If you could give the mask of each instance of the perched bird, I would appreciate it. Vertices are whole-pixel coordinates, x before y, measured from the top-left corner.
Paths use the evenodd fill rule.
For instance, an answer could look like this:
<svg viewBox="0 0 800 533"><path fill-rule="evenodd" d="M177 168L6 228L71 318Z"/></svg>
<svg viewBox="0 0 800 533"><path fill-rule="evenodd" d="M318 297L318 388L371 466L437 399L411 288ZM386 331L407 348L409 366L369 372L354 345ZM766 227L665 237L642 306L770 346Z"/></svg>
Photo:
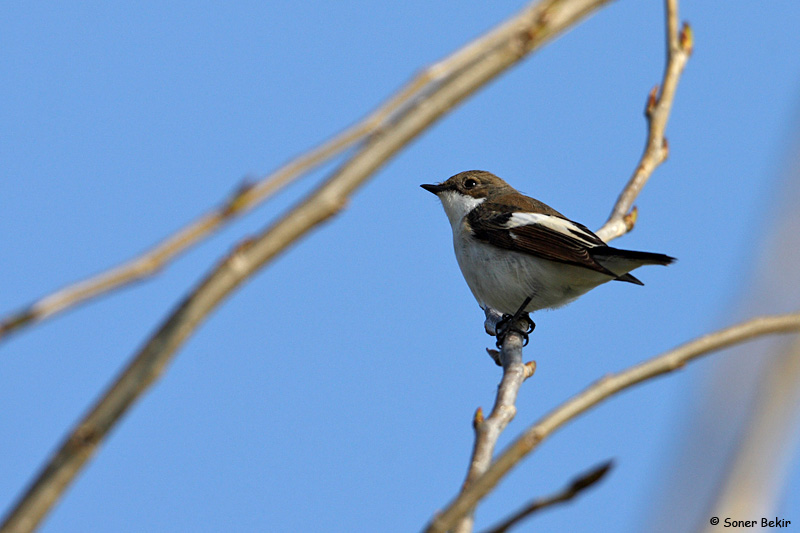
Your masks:
<svg viewBox="0 0 800 533"><path fill-rule="evenodd" d="M628 272L638 267L649 264L668 265L675 259L663 254L618 249L609 246L585 226L572 221L545 204L522 194L490 172L473 170L457 174L440 184L424 184L420 187L438 195L452 227L455 252L462 274L480 306L485 310L492 309L505 315L519 315L542 309L562 306L602 283L613 280L644 284Z"/></svg>

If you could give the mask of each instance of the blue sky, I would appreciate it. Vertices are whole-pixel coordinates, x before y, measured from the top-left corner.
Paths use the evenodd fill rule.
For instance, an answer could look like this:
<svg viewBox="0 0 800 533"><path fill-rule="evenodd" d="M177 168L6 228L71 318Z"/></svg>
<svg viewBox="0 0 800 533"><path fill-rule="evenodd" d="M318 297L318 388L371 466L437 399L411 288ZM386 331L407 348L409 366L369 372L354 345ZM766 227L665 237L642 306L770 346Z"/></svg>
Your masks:
<svg viewBox="0 0 800 533"><path fill-rule="evenodd" d="M355 195L346 211L302 240L232 296L183 348L161 381L124 419L45 523L42 531L416 531L455 494L463 479L472 443L471 417L477 405L489 410L500 373L483 351L494 342L482 332L483 316L458 272L446 218L435 198L418 187L470 168L491 170L520 189L590 227L599 228L641 153L646 128L642 113L647 93L662 75L664 50L662 2L619 0L468 100L394 159ZM264 174L360 118L415 73L518 11L523 2L411 2L385 3L90 3L6 4L0 9L0 243L0 312L8 312L62 286L127 259L221 202L245 178ZM746 287L797 125L800 78L799 3L743 1L725 4L683 2L681 15L695 30L695 52L681 82L669 128L670 156L638 199L639 225L614 245L674 255L678 264L638 271L646 287L607 283L564 309L536 314L537 329L524 355L539 366L520 394L517 417L500 443L604 373L618 370L732 321L731 307ZM179 259L157 278L108 296L13 337L0 346L0 502L4 511L78 418L177 302L235 242L267 225L334 167L329 164ZM609 479L577 502L542 515L535 525L548 532L570 524L571 531L632 531L644 525L691 393L712 363L703 363L623 394L564 428L525 461L478 511L479 529L608 457L618 462ZM795 460L781 517L800 521L800 473Z"/></svg>

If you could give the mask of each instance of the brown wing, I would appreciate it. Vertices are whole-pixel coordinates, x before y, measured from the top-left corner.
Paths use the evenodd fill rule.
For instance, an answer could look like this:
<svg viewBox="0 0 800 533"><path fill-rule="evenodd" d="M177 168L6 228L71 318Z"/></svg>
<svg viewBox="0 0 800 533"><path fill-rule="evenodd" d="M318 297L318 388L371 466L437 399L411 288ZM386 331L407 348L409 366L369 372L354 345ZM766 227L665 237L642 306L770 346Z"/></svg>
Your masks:
<svg viewBox="0 0 800 533"><path fill-rule="evenodd" d="M608 248L603 241L582 225L570 221L559 214L535 213L531 218L539 216L553 218L552 224L534 223L517 224L513 218L514 212L509 210L509 206L493 203L480 205L467 216L474 237L495 246L549 260L582 267L606 274L615 278L618 276L601 265L591 255Z"/></svg>

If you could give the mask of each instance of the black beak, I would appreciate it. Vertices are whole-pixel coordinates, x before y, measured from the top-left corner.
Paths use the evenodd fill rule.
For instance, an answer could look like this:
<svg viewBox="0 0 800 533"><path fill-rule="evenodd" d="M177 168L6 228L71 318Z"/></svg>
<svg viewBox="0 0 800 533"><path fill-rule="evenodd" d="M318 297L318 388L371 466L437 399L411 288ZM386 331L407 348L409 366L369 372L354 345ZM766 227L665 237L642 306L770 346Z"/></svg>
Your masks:
<svg viewBox="0 0 800 533"><path fill-rule="evenodd" d="M433 184L422 184L421 187L426 190L432 193L437 195L441 192L447 188L441 184L437 185Z"/></svg>

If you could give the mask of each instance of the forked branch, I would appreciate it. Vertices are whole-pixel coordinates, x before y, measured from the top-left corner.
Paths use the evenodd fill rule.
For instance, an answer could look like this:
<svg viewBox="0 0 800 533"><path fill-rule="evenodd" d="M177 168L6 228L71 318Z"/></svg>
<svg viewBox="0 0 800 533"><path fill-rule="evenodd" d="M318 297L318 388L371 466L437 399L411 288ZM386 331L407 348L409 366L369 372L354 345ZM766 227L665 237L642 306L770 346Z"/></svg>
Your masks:
<svg viewBox="0 0 800 533"><path fill-rule="evenodd" d="M551 412L531 426L501 453L484 474L477 479L437 516L425 531L429 533L443 533L450 530L517 464L556 430L586 411L624 390L655 377L672 372L702 356L764 335L794 333L800 332L800 312L789 314L759 317L699 338L619 373L607 375Z"/></svg>

